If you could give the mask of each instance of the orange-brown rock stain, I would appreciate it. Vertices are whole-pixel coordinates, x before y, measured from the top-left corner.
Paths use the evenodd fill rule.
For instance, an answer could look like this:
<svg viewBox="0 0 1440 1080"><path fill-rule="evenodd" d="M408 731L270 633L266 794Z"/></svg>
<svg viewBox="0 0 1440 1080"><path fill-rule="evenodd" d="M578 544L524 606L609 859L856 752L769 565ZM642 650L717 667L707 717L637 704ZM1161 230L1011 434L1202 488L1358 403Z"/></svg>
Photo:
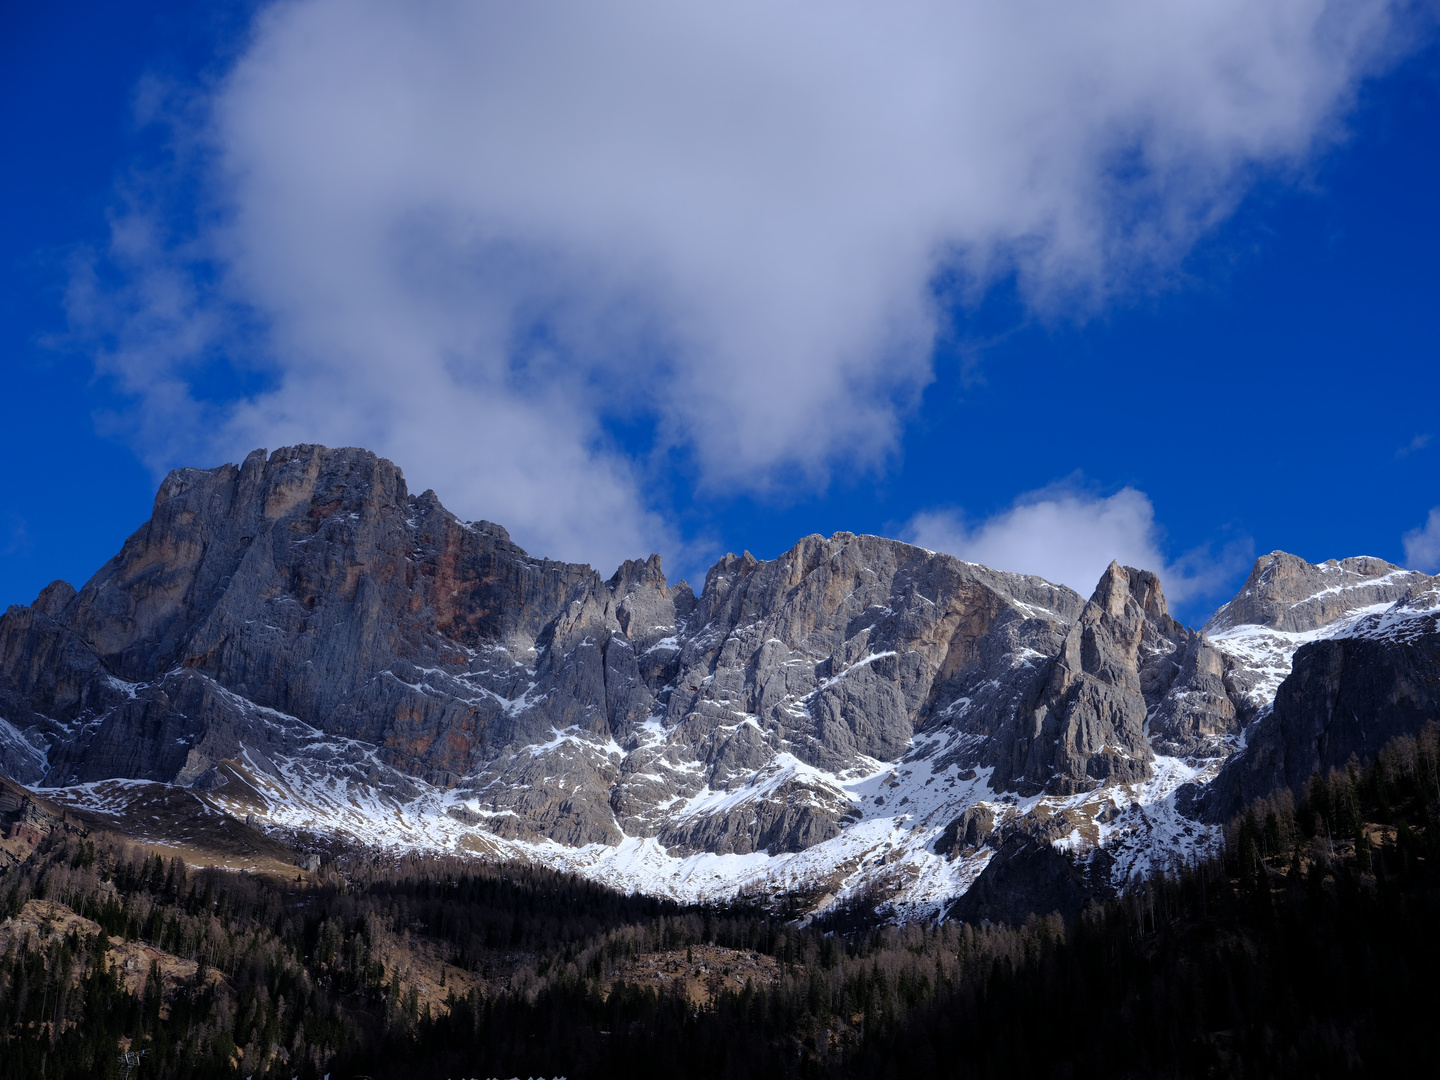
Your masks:
<svg viewBox="0 0 1440 1080"><path fill-rule="evenodd" d="M979 659L978 644L989 632L1003 605L999 597L990 591L978 586L968 585L961 588L950 601L946 611L928 637L928 642L946 650L933 679L937 684L949 679Z"/></svg>

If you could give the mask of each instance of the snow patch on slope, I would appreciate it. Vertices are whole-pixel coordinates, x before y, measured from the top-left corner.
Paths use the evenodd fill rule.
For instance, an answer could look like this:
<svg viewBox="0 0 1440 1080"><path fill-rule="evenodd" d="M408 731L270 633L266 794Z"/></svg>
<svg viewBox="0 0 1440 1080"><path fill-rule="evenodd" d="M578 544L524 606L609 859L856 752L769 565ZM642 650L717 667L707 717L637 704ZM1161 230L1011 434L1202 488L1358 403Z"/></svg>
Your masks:
<svg viewBox="0 0 1440 1080"><path fill-rule="evenodd" d="M1422 635L1434 632L1440 612L1440 585L1431 585L1429 588L1413 593L1377 614L1368 614L1350 624L1342 637L1360 638L1398 644L1412 643Z"/></svg>
<svg viewBox="0 0 1440 1080"><path fill-rule="evenodd" d="M946 857L933 850L949 824L967 808L983 803L995 815L997 826L1055 819L1070 827L1055 845L1080 855L1101 844L1115 856L1120 879L1154 873L1158 851L1164 859L1187 859L1215 848L1216 831L1180 817L1174 799L1180 785L1207 778L1210 770L1159 757L1151 781L1063 798L996 794L989 788L991 770L931 765L957 736L930 734L897 764L865 759L846 773L826 773L783 753L731 791L705 791L664 814L666 822L723 813L798 781L849 806L840 834L800 852L672 855L652 836L625 836L615 845L593 843L573 848L542 837L506 838L486 826L510 812L486 812L463 783L450 791L395 773L367 743L327 734L293 717L246 703L286 748L285 754L246 746L231 764L252 790L238 793L229 785L201 796L217 810L273 830L335 835L378 849L521 860L569 871L623 891L665 896L681 902L723 901L745 896L770 901L796 893L816 913L867 894L886 900L889 912L902 919L933 918L974 883L994 855L991 846ZM117 817L154 782L113 780L44 790L47 797ZM541 753L564 746L607 758L626 753L614 741L572 729L557 732ZM647 728L645 746L662 733Z"/></svg>
<svg viewBox="0 0 1440 1080"><path fill-rule="evenodd" d="M48 769L48 754L46 749L36 746L26 734L0 716L0 761L4 762L9 773L22 781L43 778Z"/></svg>
<svg viewBox="0 0 1440 1080"><path fill-rule="evenodd" d="M1241 624L1209 635L1209 639L1216 648L1256 677L1255 684L1244 693L1249 705L1260 707L1272 703L1280 685L1291 672L1294 655L1299 648L1309 642L1347 636L1358 623L1367 617L1388 611L1393 606L1387 602L1361 607L1330 623L1310 631L1298 632L1282 631L1254 624Z"/></svg>

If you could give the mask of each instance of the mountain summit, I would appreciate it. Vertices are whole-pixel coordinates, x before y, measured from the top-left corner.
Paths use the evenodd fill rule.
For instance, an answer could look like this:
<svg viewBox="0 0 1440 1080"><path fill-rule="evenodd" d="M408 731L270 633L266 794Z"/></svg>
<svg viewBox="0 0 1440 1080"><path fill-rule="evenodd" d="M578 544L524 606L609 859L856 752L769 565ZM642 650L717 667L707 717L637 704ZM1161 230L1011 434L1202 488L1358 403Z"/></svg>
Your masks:
<svg viewBox="0 0 1440 1080"><path fill-rule="evenodd" d="M587 566L530 557L497 524L457 520L430 491L411 496L398 467L364 450L295 446L211 470L178 469L161 484L151 518L80 591L60 581L0 619L0 770L54 800L162 834L167 822L142 824L137 808L161 789L189 794L188 813L240 819L280 833L544 862L621 886L684 898L787 897L812 911L864 892L911 912L936 911L972 889L972 914L1066 907L1218 840L1217 823L1246 798L1288 785L1436 715L1435 579L1370 558L1312 565L1280 551L1261 558L1241 592L1198 633L1174 622L1153 572L1111 564L1088 599L1036 577L1002 573L895 541L846 533L806 537L774 561L729 555L710 568L700 594L666 579L658 556L627 562L607 579Z"/></svg>

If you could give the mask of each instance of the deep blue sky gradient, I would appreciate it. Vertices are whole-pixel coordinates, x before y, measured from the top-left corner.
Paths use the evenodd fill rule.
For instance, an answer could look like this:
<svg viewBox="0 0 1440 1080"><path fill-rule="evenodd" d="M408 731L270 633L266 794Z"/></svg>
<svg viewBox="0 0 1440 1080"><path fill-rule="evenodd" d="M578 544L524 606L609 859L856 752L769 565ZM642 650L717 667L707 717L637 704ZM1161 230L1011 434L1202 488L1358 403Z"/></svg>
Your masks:
<svg viewBox="0 0 1440 1080"><path fill-rule="evenodd" d="M979 519L1006 508L1018 494L1075 476L1105 495L1129 484L1149 494L1167 534L1167 555L1249 539L1257 555L1281 547L1313 561L1366 553L1402 563L1402 539L1440 498L1440 52L1432 48L1365 92L1348 140L1300 184L1272 181L1253 192L1238 213L1191 255L1180 286L1128 301L1083 325L1036 325L1001 288L976 312L955 312L955 343L942 351L921 414L908 432L902 460L879 481L837 482L826 497L779 508L744 500L686 508L700 524L722 523L726 540L770 558L805 533L844 529L893 535L920 507L950 503ZM1240 584L1236 578L1224 594L1183 605L1182 614L1198 623Z"/></svg>
<svg viewBox="0 0 1440 1080"><path fill-rule="evenodd" d="M1073 477L1104 494L1131 484L1152 498L1170 557L1198 546L1250 541L1256 554L1280 547L1312 560L1363 553L1402 561L1401 536L1440 502L1440 199L1440 50L1431 48L1365 89L1347 142L1320 162L1307 184L1267 181L1188 260L1184 281L1153 296L1130 297L1083 324L1035 324L1002 286L976 311L960 311L902 451L881 475L837 476L825 493L778 503L694 493L682 461L664 498L684 534L772 558L806 533L846 530L894 535L917 510L948 504L977 519L1003 509L1022 493ZM0 358L0 431L8 466L0 476L0 602L28 602L52 578L84 582L147 516L156 481L122 440L102 433L95 417L120 404L82 349L65 344L64 293L71 259L87 247L102 248L118 185L160 136L132 121L133 89L147 72L194 83L220 70L243 38L246 5L70 3L6 7L0 31L0 127L10 167L0 171ZM1197 599L1179 613L1196 624L1225 596Z"/></svg>

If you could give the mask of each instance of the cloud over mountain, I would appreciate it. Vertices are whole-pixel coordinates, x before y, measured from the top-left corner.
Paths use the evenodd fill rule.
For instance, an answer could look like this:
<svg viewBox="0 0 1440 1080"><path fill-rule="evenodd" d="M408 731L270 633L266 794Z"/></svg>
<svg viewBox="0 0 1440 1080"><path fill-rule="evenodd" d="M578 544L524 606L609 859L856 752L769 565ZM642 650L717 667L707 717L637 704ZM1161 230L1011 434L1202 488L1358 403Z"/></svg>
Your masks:
<svg viewBox="0 0 1440 1080"><path fill-rule="evenodd" d="M305 0L265 8L244 54L203 104L202 224L179 242L147 237L145 202L118 216L114 251L122 284L77 294L77 318L107 336L104 367L143 402L137 437L155 463L301 440L368 445L407 465L415 485L442 488L461 513L504 521L532 550L609 565L675 543L646 490L666 451L682 452L711 490L765 490L884 463L926 383L942 309L1013 273L1028 304L1047 311L1088 311L1168 270L1261 172L1299 166L1331 139L1360 79L1387 57L1394 14L1385 0L1108 0L1086 4L820 3L384 3ZM199 410L196 373L218 355L263 375L259 387ZM236 338L235 311L261 330ZM617 441L616 425L648 436Z"/></svg>
<svg viewBox="0 0 1440 1080"><path fill-rule="evenodd" d="M1440 506L1431 509L1424 525L1406 532L1403 537L1406 560L1406 565L1414 569L1432 572L1440 569Z"/></svg>
<svg viewBox="0 0 1440 1080"><path fill-rule="evenodd" d="M1191 551L1173 563L1164 556L1152 502L1144 493L1128 487L1106 498L1061 486L1022 495L1012 507L974 524L955 511L927 511L913 517L904 530L904 538L917 545L1001 570L1037 575L1064 584L1087 598L1111 561L1159 573L1171 602L1205 595L1225 586L1228 578L1251 560L1249 541L1234 542L1217 555L1205 550Z"/></svg>

